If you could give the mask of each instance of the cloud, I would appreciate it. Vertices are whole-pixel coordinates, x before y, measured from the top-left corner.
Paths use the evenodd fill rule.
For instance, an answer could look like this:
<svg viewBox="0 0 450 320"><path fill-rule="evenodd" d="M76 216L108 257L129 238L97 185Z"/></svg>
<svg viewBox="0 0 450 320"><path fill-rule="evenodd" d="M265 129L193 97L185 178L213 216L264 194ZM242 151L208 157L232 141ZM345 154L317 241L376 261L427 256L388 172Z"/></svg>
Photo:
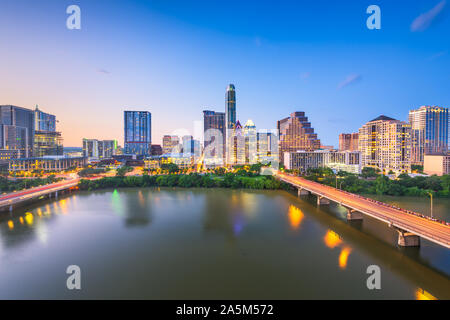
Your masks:
<svg viewBox="0 0 450 320"><path fill-rule="evenodd" d="M427 12L423 13L417 17L415 18L410 27L411 32L423 31L430 27L436 19L442 12L444 9L446 5L446 0L442 0L442 1L437 4L437 5Z"/></svg>
<svg viewBox="0 0 450 320"><path fill-rule="evenodd" d="M340 90L341 89L345 87L360 81L362 78L363 77L359 74L352 74L348 76L347 76L345 80L340 83L339 84L337 88Z"/></svg>
<svg viewBox="0 0 450 320"><path fill-rule="evenodd" d="M98 73L109 74L111 73L107 70L100 68L96 70Z"/></svg>
<svg viewBox="0 0 450 320"><path fill-rule="evenodd" d="M440 52L439 52L429 57L429 61L430 59L431 61L439 58L442 56L446 55L449 52L447 51L442 51Z"/></svg>

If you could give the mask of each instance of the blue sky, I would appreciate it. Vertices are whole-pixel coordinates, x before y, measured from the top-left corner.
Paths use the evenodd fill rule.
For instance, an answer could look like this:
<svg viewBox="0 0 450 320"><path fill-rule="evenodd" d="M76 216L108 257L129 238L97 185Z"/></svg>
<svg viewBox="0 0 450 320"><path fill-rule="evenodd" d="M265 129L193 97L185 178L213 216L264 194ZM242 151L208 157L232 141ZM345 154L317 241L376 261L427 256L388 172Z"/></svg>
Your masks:
<svg viewBox="0 0 450 320"><path fill-rule="evenodd" d="M123 109L152 111L153 141L159 144L162 136L183 128L192 132L194 121L201 121L203 109L223 111L225 90L229 82L235 84L237 92L237 117L242 123L251 118L259 129L276 128L276 121L295 111L305 111L323 144L337 146L338 133L357 131L361 125L381 114L405 120L409 110L425 104L449 107L450 100L450 1L321 1L187 1L43 0L39 1L2 0L0 4L0 72L0 103L32 107L37 104L44 110L55 114L59 120L58 129L62 131L66 146L80 146L82 138L118 139L123 145ZM73 3L81 7L81 30L67 30L65 9ZM366 8L373 3L381 8L381 30L369 30L366 26Z"/></svg>

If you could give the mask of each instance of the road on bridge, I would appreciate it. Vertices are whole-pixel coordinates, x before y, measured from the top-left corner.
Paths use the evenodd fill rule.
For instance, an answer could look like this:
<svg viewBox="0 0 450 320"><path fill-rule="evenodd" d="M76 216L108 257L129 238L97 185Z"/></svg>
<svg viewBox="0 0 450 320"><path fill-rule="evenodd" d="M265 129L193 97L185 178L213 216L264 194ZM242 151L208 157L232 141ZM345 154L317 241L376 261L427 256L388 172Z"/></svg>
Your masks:
<svg viewBox="0 0 450 320"><path fill-rule="evenodd" d="M299 177L289 175L278 171L275 176L286 182L309 191L316 195L320 195L344 206L368 215L385 222L391 225L415 234L442 245L450 249L450 226L394 208L386 204L374 202L354 194L347 192Z"/></svg>

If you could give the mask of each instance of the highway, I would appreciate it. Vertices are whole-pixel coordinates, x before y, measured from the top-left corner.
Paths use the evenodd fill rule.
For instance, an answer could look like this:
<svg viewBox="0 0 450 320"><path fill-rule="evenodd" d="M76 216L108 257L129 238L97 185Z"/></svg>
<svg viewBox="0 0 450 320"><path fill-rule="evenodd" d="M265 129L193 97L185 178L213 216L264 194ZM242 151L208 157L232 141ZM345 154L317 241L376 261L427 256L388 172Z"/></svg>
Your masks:
<svg viewBox="0 0 450 320"><path fill-rule="evenodd" d="M340 204L346 207L362 213L387 223L391 226L404 230L446 247L450 249L450 226L420 216L400 210L383 203L369 200L354 194L350 193L298 177L289 175L281 172L277 172L276 176L283 181L292 185L328 199Z"/></svg>
<svg viewBox="0 0 450 320"><path fill-rule="evenodd" d="M37 187L15 192L0 196L0 208L4 208L5 206L9 206L24 201L28 200L32 198L39 197L47 194L66 189L76 186L80 180L77 178L73 179L62 181L47 185Z"/></svg>

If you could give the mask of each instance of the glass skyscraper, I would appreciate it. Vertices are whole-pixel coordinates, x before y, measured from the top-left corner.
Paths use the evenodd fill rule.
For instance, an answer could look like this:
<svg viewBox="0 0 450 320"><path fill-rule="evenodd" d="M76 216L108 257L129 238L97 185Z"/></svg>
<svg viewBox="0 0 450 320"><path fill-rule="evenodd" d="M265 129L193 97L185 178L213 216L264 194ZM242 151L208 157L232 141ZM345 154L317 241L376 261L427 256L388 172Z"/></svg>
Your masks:
<svg viewBox="0 0 450 320"><path fill-rule="evenodd" d="M226 95L226 129L233 129L237 121L236 120L236 93L235 88L233 84L229 84L227 88Z"/></svg>
<svg viewBox="0 0 450 320"><path fill-rule="evenodd" d="M425 154L444 154L448 152L449 117L448 108L446 108L435 106L423 106L418 109L409 111L409 119L412 129L412 164L423 164Z"/></svg>
<svg viewBox="0 0 450 320"><path fill-rule="evenodd" d="M126 154L147 155L151 155L151 113L147 111L124 111L124 146Z"/></svg>

